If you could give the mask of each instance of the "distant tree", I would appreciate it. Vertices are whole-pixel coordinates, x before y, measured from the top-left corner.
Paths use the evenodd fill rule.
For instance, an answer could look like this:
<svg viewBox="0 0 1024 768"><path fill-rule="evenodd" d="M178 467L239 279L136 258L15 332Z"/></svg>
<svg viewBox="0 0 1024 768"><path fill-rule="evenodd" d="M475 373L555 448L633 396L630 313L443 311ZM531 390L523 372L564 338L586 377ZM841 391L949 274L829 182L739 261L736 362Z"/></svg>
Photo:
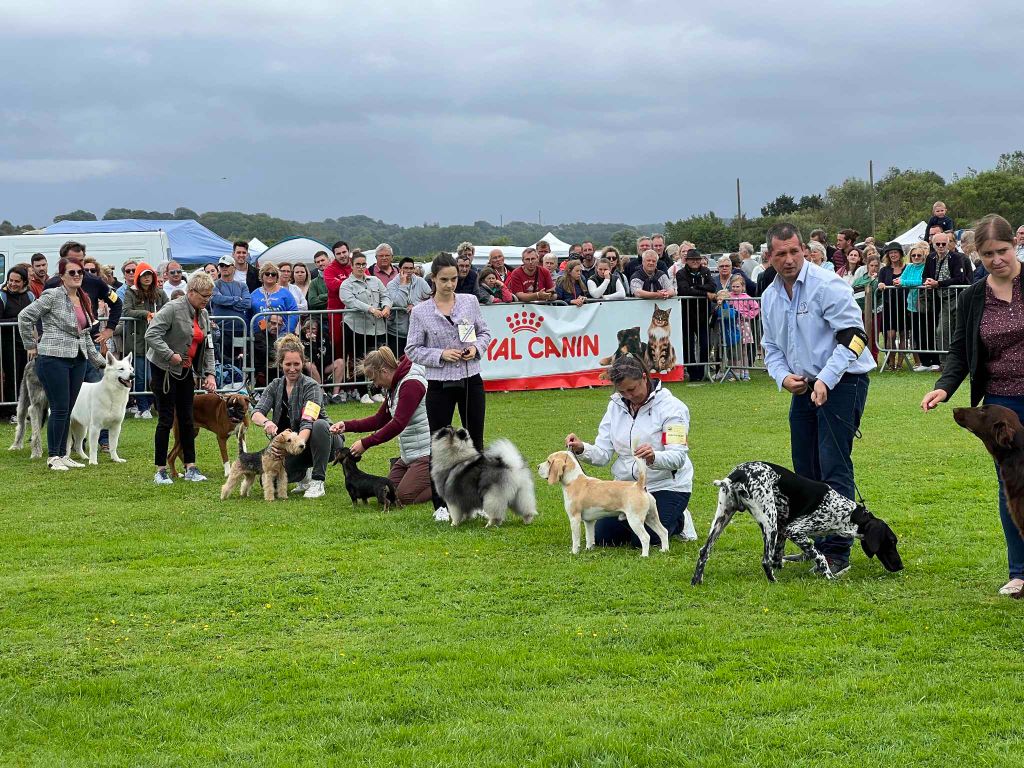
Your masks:
<svg viewBox="0 0 1024 768"><path fill-rule="evenodd" d="M173 218L177 220L185 220L190 219L197 220L200 218L199 214L192 210L184 207L179 207L174 210Z"/></svg>
<svg viewBox="0 0 1024 768"><path fill-rule="evenodd" d="M0 224L0 236L13 235L21 234L35 228L30 224L17 225L13 225L9 220L3 220Z"/></svg>
<svg viewBox="0 0 1024 768"><path fill-rule="evenodd" d="M797 204L797 209L802 211L813 210L820 210L825 207L825 202L823 198L820 194L816 194L812 195L805 195L801 197Z"/></svg>
<svg viewBox="0 0 1024 768"><path fill-rule="evenodd" d="M696 215L684 220L666 223L665 232L667 239L671 242L681 243L684 239L694 243L699 250L711 252L732 250L738 243L736 230L712 211L706 214Z"/></svg>
<svg viewBox="0 0 1024 768"><path fill-rule="evenodd" d="M784 216L794 212L799 208L791 195L781 194L775 199L761 208L762 216L775 216L773 217Z"/></svg>
<svg viewBox="0 0 1024 768"><path fill-rule="evenodd" d="M630 228L625 228L612 233L609 239L609 243L617 249L621 254L633 254L636 250L636 242L640 235L636 229Z"/></svg>
<svg viewBox="0 0 1024 768"><path fill-rule="evenodd" d="M509 237L504 236L491 237L488 244L496 246L509 246L513 245Z"/></svg>
<svg viewBox="0 0 1024 768"><path fill-rule="evenodd" d="M1011 153L1005 153L1001 154L996 166L996 171L1013 175L1024 176L1024 151L1018 150Z"/></svg>
<svg viewBox="0 0 1024 768"><path fill-rule="evenodd" d="M79 209L66 214L58 215L53 218L53 223L58 223L65 220L74 221L96 221L97 219L96 215L90 212Z"/></svg>

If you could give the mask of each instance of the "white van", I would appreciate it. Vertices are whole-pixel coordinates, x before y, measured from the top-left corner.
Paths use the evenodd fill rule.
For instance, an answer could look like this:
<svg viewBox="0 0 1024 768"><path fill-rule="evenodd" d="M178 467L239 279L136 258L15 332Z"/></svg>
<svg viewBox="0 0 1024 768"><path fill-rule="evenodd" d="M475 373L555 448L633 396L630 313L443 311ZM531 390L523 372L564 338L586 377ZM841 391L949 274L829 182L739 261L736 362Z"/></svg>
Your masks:
<svg viewBox="0 0 1024 768"><path fill-rule="evenodd" d="M95 258L102 265L112 265L115 270L115 277L121 278L121 266L128 261L145 261L155 268L159 263L171 260L171 250L167 234L162 231L141 231L137 232L64 234L29 234L0 236L0 274L6 279L7 269L19 263L30 264L32 255L36 253L42 253L47 256L49 273L55 274L61 246L72 239L86 246L86 254Z"/></svg>

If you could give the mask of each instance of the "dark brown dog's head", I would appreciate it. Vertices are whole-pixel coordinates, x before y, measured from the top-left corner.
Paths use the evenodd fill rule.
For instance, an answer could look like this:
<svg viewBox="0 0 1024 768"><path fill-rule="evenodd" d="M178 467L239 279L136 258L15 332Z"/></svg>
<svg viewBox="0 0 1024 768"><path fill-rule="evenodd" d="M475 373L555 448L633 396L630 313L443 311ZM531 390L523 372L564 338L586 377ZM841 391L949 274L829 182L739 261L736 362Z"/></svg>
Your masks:
<svg viewBox="0 0 1024 768"><path fill-rule="evenodd" d="M973 408L954 408L953 417L957 424L971 432L979 438L997 462L1018 451L1024 451L1024 427L1016 414L1010 409L997 405L987 405Z"/></svg>
<svg viewBox="0 0 1024 768"><path fill-rule="evenodd" d="M226 410L229 421L234 424L242 423L247 420L249 404L249 399L245 395L237 394L225 395Z"/></svg>
<svg viewBox="0 0 1024 768"><path fill-rule="evenodd" d="M617 334L619 351L623 354L631 354L635 357L639 358L641 354L641 345L640 326L631 328L619 330Z"/></svg>

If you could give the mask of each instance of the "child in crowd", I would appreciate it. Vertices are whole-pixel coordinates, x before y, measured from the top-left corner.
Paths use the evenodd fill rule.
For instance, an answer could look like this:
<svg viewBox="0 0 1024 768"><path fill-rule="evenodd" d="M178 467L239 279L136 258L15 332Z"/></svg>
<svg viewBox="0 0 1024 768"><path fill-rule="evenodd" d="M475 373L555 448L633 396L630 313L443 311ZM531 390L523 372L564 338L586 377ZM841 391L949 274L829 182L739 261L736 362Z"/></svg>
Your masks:
<svg viewBox="0 0 1024 768"><path fill-rule="evenodd" d="M755 340L751 321L760 314L760 304L745 292L745 281L742 274L736 274L729 281L730 295L730 303L739 315L740 335L740 342L742 350L742 364L752 365L756 355ZM738 377L742 380L750 380L749 370L744 369Z"/></svg>
<svg viewBox="0 0 1024 768"><path fill-rule="evenodd" d="M936 201L932 207L932 214L927 223L927 232L933 226L941 226L943 232L950 232L954 230L955 226L954 220L947 215L947 208L945 203L941 201Z"/></svg>

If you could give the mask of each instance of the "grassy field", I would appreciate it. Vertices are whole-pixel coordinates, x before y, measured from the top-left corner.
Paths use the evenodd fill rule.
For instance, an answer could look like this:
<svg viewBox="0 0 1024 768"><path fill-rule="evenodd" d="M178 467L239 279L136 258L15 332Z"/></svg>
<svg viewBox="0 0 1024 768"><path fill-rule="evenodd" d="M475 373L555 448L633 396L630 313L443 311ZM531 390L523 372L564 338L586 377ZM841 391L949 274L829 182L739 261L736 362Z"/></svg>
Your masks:
<svg viewBox="0 0 1024 768"><path fill-rule="evenodd" d="M212 482L158 488L151 483L152 422L128 421L120 450L130 463L48 474L25 453L2 455L3 511L0 520L0 765L50 765L793 766L1018 765L1021 757L1021 604L995 595L1007 574L992 464L979 441L955 427L948 407L925 417L916 408L932 377L875 376L855 457L862 492L900 536L906 572L891 576L856 548L851 572L834 584L811 577L805 565L789 567L770 586L759 569L760 538L752 519L737 519L720 540L701 589L688 586L700 543L673 542L669 555L621 549L573 555L559 491L538 486L541 515L529 528L514 519L499 530L485 530L479 520L455 530L432 521L427 505L382 514L374 507L353 509L333 467L326 499L220 502L216 444L207 432L200 440L200 463ZM788 463L787 400L763 379L746 384L671 387L690 406L692 455L697 481L691 506L702 541L714 510L713 481L741 461L758 458ZM536 464L571 430L592 438L609 391L494 394L488 401L488 437L509 436ZM368 469L383 472L390 451L384 446L367 454ZM332 406L332 416L364 414L369 406ZM13 429L5 424L0 437L8 446Z"/></svg>

